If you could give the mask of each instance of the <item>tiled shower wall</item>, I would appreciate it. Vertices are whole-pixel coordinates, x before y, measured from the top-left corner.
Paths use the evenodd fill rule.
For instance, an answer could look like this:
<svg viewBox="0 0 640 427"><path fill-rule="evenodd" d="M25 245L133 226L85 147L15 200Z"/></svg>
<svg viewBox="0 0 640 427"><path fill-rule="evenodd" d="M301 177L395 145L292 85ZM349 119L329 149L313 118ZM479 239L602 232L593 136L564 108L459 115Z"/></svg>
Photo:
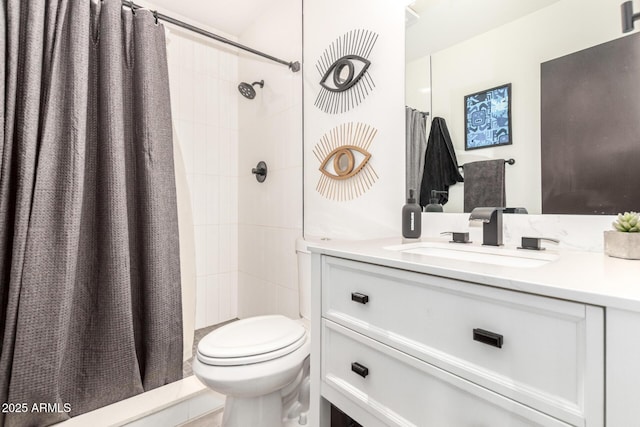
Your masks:
<svg viewBox="0 0 640 427"><path fill-rule="evenodd" d="M215 41L210 41L179 29L170 27L167 36L168 61L175 137L182 150L192 204L196 261L196 298L195 327L199 328L219 323L237 317L238 258L238 94L236 87L238 83L238 56L233 50ZM210 30L233 40L235 38L214 30Z"/></svg>
<svg viewBox="0 0 640 427"><path fill-rule="evenodd" d="M257 95L253 100L239 98L240 149L239 154L239 295L238 314L240 318L257 315L278 313L295 318L299 317L297 271L295 241L302 233L302 72L293 73L284 66L252 56L241 55L239 66L239 79L249 83L265 80L264 89L256 87ZM302 2L298 0L283 0L276 2L247 30L240 35L239 42L288 61L302 61ZM251 171L261 159L268 165L268 175L265 183L258 183Z"/></svg>

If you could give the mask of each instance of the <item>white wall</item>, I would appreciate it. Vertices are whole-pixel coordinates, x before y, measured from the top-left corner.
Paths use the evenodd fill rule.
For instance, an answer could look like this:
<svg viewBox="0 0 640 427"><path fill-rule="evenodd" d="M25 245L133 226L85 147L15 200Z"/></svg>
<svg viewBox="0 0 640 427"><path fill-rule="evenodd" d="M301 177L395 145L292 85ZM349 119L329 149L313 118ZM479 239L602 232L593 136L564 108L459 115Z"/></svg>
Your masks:
<svg viewBox="0 0 640 427"><path fill-rule="evenodd" d="M426 56L406 63L405 78L405 101L407 106L423 112L431 112L431 65L430 56ZM426 130L428 135L429 129Z"/></svg>
<svg viewBox="0 0 640 427"><path fill-rule="evenodd" d="M297 270L295 240L302 235L302 93L301 72L293 73L285 66L256 57L242 54L240 59L238 83L265 80L263 90L256 86L257 95L252 101L238 95L240 140L239 163L239 288L238 314L240 318L257 315L278 313L294 318L299 317ZM239 42L288 61L302 61L302 0L277 0L258 20L239 36ZM258 183L251 171L261 159L267 163L268 174L265 183Z"/></svg>
<svg viewBox="0 0 640 427"><path fill-rule="evenodd" d="M623 36L621 29L620 4L606 0L563 0L513 22L432 55L432 99L433 117L445 117L454 143L459 163L486 158L514 158L517 164L506 167L506 180L507 202L508 206L526 206L530 213L541 213L540 136L540 63ZM472 151L466 154L464 150L464 117L463 100L465 95L508 82L512 82L512 111L513 145ZM456 184L450 188L449 202L445 207L445 212L463 212L463 184Z"/></svg>
<svg viewBox="0 0 640 427"><path fill-rule="evenodd" d="M237 159L238 145L237 93L236 88L238 76L237 54L219 43L205 39L181 29L165 25L168 29L168 59L173 118L177 141L182 152L191 198L195 244L196 278L196 300L195 327L200 328L237 317L237 248L238 220L237 199L238 177Z"/></svg>
<svg viewBox="0 0 640 427"><path fill-rule="evenodd" d="M304 78L305 198L304 203L305 235L338 238L360 239L400 234L401 210L404 200L405 163L404 92L404 12L406 2L395 0L304 0ZM338 202L325 198L315 190L321 172L317 169L321 166L312 151L323 135L335 127L348 122L361 122L377 128L378 133L369 150L372 155L370 162L379 178L367 192L356 199ZM379 33L378 41L369 58L371 64L369 71L376 86L366 99L346 113L334 115L325 113L313 105L319 90L320 77L315 66L320 54L335 40L352 29L365 29Z"/></svg>
<svg viewBox="0 0 640 427"><path fill-rule="evenodd" d="M471 38L547 6L559 0L425 0L415 0L411 6L420 16L419 21L407 29L406 33L408 42L406 48L407 59L411 61Z"/></svg>

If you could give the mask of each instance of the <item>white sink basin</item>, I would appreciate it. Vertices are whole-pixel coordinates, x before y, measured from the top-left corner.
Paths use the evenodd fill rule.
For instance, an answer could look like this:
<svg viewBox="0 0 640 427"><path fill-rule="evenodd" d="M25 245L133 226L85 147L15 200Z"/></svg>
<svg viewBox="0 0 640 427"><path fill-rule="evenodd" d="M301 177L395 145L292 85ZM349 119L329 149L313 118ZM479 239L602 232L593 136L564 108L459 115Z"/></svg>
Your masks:
<svg viewBox="0 0 640 427"><path fill-rule="evenodd" d="M384 249L406 253L423 255L456 260L467 261L503 266L525 268L539 267L557 259L557 255L549 253L524 250L510 249L502 247L474 246L467 244L441 243L432 242L421 242L415 243L385 247Z"/></svg>

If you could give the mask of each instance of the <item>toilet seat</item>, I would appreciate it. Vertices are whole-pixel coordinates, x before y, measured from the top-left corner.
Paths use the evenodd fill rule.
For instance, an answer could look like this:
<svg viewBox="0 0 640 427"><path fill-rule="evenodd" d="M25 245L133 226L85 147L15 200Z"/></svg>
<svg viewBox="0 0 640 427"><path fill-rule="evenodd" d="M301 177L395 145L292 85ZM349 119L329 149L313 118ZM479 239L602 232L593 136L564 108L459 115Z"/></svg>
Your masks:
<svg viewBox="0 0 640 427"><path fill-rule="evenodd" d="M237 321L213 331L202 339L198 345L197 358L204 364L216 366L237 366L264 362L284 356L300 348L308 340L306 330L301 324L281 315L267 315L254 317Z"/></svg>

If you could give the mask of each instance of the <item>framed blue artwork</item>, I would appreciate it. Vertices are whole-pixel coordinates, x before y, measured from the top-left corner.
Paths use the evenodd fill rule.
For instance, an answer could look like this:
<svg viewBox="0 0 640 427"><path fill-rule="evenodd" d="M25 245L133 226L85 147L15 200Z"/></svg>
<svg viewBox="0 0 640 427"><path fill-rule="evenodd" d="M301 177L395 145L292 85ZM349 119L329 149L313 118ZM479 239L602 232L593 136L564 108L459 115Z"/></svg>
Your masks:
<svg viewBox="0 0 640 427"><path fill-rule="evenodd" d="M465 106L465 150L470 150L489 147L512 144L511 107L511 83L510 83L465 96L464 102Z"/></svg>

